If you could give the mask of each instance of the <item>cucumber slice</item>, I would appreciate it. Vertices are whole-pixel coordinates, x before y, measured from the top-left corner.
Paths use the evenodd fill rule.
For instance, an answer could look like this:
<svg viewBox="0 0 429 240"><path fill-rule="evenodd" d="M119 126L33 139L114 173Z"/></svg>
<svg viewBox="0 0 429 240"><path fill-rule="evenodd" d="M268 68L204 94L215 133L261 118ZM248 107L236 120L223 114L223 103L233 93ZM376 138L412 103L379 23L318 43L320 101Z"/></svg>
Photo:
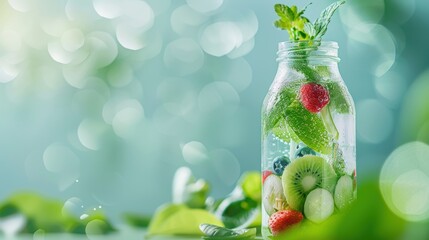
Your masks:
<svg viewBox="0 0 429 240"><path fill-rule="evenodd" d="M344 175L339 179L335 188L334 197L335 202L335 206L340 210L345 208L350 205L354 198L353 193L354 195L353 186L353 181L350 176Z"/></svg>
<svg viewBox="0 0 429 240"><path fill-rule="evenodd" d="M331 193L326 190L321 188L317 188L308 194L304 206L304 211L305 217L312 221L316 223L320 223L327 219L327 218L331 216L334 211L334 201Z"/></svg>

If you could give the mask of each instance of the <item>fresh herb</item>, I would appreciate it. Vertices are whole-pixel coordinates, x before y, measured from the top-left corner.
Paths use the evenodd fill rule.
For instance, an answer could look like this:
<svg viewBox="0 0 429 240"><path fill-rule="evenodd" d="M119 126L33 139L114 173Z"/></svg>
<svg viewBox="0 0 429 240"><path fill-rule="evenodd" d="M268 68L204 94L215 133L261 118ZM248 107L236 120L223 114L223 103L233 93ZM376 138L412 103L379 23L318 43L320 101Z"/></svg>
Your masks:
<svg viewBox="0 0 429 240"><path fill-rule="evenodd" d="M280 19L276 20L274 24L277 27L283 30L287 30L291 41L316 40L320 40L325 33L326 33L329 22L334 13L345 1L339 1L334 3L329 6L323 11L318 19L312 24L309 19L303 16L304 12L310 4L308 5L302 10L298 12L298 8L294 5L290 7L286 5L282 4L275 4L274 9Z"/></svg>
<svg viewBox="0 0 429 240"><path fill-rule="evenodd" d="M202 238L205 239L209 239L213 240L220 239L218 240L231 239L254 239L256 236L256 228L245 229L233 230L226 228L220 227L215 225L207 224L200 224L200 230L206 235Z"/></svg>

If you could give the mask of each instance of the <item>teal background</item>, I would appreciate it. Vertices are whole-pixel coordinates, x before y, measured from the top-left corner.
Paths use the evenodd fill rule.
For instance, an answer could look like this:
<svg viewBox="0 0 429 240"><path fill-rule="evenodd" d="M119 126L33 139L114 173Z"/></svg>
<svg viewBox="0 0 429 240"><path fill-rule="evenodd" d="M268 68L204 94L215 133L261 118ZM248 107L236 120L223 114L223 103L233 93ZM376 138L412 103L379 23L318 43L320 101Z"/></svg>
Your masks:
<svg viewBox="0 0 429 240"><path fill-rule="evenodd" d="M277 43L287 40L287 33L274 28L273 23L276 17L272 6L279 1L263 1L225 0L220 7L207 13L180 13L175 10L193 1L153 0L135 1L115 7L115 1L47 1L1 0L0 5L0 175L0 200L18 191L34 191L66 201L72 199L82 206L72 210L78 215L100 208L117 222L122 212L152 213L160 204L171 201L171 185L174 173L181 165L190 167L196 177L206 179L212 186L212 196L220 197L230 193L242 172L260 169L260 110L262 102L277 69L276 57ZM340 47L340 70L357 106L357 162L359 178L377 174L388 155L402 143L418 140L429 143L428 80L429 2L424 0L363 0L348 2L333 19L324 40L336 40ZM237 40L234 52L220 49L203 37L206 28L217 22L232 22L235 27L224 25L210 36L221 36L222 44L230 48L230 41ZM315 1L307 11L308 18L314 19L331 1ZM95 8L96 3L105 6L104 17ZM286 1L302 7L310 1Z"/></svg>

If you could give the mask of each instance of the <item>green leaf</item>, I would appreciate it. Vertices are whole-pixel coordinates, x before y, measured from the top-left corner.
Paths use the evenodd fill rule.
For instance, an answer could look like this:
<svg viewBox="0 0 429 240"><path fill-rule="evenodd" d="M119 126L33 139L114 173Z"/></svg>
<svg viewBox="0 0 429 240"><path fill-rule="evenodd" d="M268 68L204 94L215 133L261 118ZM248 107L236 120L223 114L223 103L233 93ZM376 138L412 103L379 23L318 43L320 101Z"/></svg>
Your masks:
<svg viewBox="0 0 429 240"><path fill-rule="evenodd" d="M226 227L231 228L245 228L251 225L259 215L260 210L258 202L257 202L250 198L240 196L232 195L224 200L220 205L216 212L216 216L222 220Z"/></svg>
<svg viewBox="0 0 429 240"><path fill-rule="evenodd" d="M238 182L238 186L242 189L245 196L250 198L259 203L261 202L261 176L260 172L252 171L253 172L248 172L244 173Z"/></svg>
<svg viewBox="0 0 429 240"><path fill-rule="evenodd" d="M309 38L313 38L316 34L316 31L313 24L310 22L306 22L304 25L304 32L308 34L311 37Z"/></svg>
<svg viewBox="0 0 429 240"><path fill-rule="evenodd" d="M326 86L329 92L330 97L330 101L329 104L330 108L335 110L338 113L343 114L347 114L352 112L351 101L349 97L348 96L347 91L342 85L340 82L332 81L326 82Z"/></svg>
<svg viewBox="0 0 429 240"><path fill-rule="evenodd" d="M344 1L338 1L325 8L322 12L319 18L315 21L314 26L314 27L316 31L315 38L320 40L322 36L326 33L328 25L330 22L330 20L334 13L339 7L340 6L346 2Z"/></svg>
<svg viewBox="0 0 429 240"><path fill-rule="evenodd" d="M299 12L298 13L297 15L300 16L302 16L308 7L309 6L313 3L310 3L308 4ZM294 7L296 7L295 5Z"/></svg>
<svg viewBox="0 0 429 240"><path fill-rule="evenodd" d="M148 227L151 220L151 216L142 215L138 214L130 213L125 213L123 216L123 217L125 221L128 225L141 228L145 228Z"/></svg>
<svg viewBox="0 0 429 240"><path fill-rule="evenodd" d="M200 224L200 229L206 236L203 237L203 239L210 239L214 240L219 239L219 240L224 239L251 239L255 237L256 237L256 228L246 229L233 230L213 225L209 224Z"/></svg>
<svg viewBox="0 0 429 240"><path fill-rule="evenodd" d="M310 112L302 106L302 104L297 100L286 109L286 120L288 124L299 138L302 142L314 150L321 153L326 154L330 154L331 150L330 145L330 138L327 130L321 118L316 114Z"/></svg>
<svg viewBox="0 0 429 240"><path fill-rule="evenodd" d="M173 181L173 202L179 204L185 204L192 208L204 208L207 197L210 190L209 184L205 180L201 179L195 180L190 169L186 167L180 167L176 172Z"/></svg>
<svg viewBox="0 0 429 240"><path fill-rule="evenodd" d="M205 210L199 209L189 209L186 205L180 204L166 204L168 205L161 206L156 212L152 220L149 225L148 230L148 236L157 235L197 235L201 236L202 234L198 226L202 223L206 223L220 226L224 226L222 222L212 214Z"/></svg>

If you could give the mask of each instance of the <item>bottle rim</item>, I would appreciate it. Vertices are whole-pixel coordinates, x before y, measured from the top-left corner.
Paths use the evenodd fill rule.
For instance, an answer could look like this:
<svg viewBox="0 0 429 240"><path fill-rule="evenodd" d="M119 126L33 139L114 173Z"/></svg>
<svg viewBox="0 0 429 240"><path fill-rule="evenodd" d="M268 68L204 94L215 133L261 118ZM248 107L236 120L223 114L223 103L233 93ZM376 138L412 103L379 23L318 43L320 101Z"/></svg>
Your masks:
<svg viewBox="0 0 429 240"><path fill-rule="evenodd" d="M339 62L338 52L339 46L337 42L333 41L327 41L313 40L309 41L289 41L279 42L277 55L278 55L277 61L298 61L302 60L319 61Z"/></svg>

